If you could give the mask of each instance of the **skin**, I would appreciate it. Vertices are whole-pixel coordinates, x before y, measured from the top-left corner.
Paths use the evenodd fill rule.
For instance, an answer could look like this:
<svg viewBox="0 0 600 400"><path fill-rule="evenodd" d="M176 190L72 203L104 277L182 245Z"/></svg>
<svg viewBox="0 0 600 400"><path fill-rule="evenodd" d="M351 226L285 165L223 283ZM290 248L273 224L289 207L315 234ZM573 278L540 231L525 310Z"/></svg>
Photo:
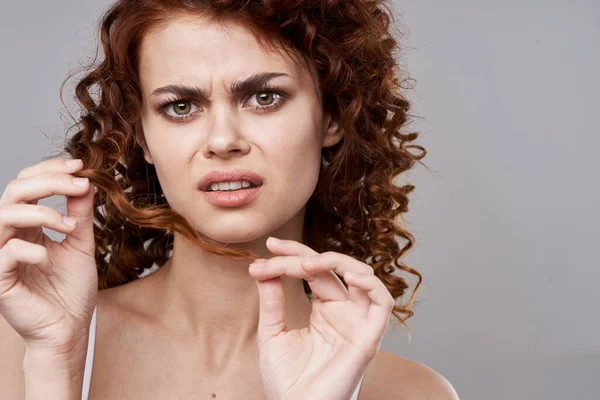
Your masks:
<svg viewBox="0 0 600 400"><path fill-rule="evenodd" d="M259 368L256 330L259 313L259 297L253 277L272 274L273 269L253 270L250 278L247 261L236 261L204 254L175 235L174 257L153 275L96 294L96 273L93 252L93 191L89 184L74 185L70 175L81 169L82 164L69 165L63 159L52 159L24 169L7 187L0 200L0 256L5 288L11 295L3 297L0 329L6 349L15 349L34 332L43 347L37 350L33 339L14 357L23 359L25 376L11 373L8 385L3 383L11 398L22 398L25 387L29 398L63 398L67 392L79 395L88 336L77 336L77 347L56 332L71 332L88 324L94 304L99 308L90 399L105 398L133 399L196 398L265 399ZM155 164L166 198L174 209L185 216L207 240L253 250L275 267L273 255L292 254L301 240L305 206L316 185L322 148L336 144L343 137L336 123L321 111L318 93L308 67L278 53L262 49L248 30L236 25L212 25L198 17L173 20L146 37L142 46L141 78L145 104L137 138L149 163ZM423 399L456 400L458 396L448 381L436 371L418 363L380 349L367 367L359 400ZM198 179L210 169L235 165L254 170L264 176L263 192L253 203L238 209L220 209L203 200L195 186ZM287 93L285 105L265 114L247 107L248 98L232 97L225 89L234 81L256 73L275 71L290 75L273 79ZM150 94L159 86L179 83L205 88L208 97L197 116L178 124L156 113L156 98ZM285 325L291 330L308 326L312 305L304 294L301 280L282 275L285 303ZM37 204L37 200L54 194L67 196L67 213L77 224L67 225L58 211ZM326 297L336 291L317 275L310 280L315 292ZM283 317L277 307L264 308L265 282L260 283L261 315ZM62 243L52 242L40 233L43 226L68 235ZM266 239L269 235L289 240L281 247ZM347 260L343 268L370 268ZM32 320L44 306L43 319ZM30 290L45 294L40 298L31 295ZM321 383L342 381L325 377ZM23 275L16 271L33 266ZM48 333L34 325L42 323ZM302 353L290 345L283 348Z"/></svg>
<svg viewBox="0 0 600 400"><path fill-rule="evenodd" d="M181 214L209 241L230 244L238 248L250 249L263 258L274 257L266 244L268 236L301 241L306 204L316 187L320 165L321 149L338 143L342 138L338 125L322 111L319 95L309 68L281 53L261 47L252 33L242 26L214 24L196 16L175 18L146 36L141 46L139 72L144 102L138 140L144 151L146 161L154 165L166 198L173 209ZM150 326L152 321L159 321L167 336L181 338L181 348L192 345L195 355L191 362L215 383L239 374L240 360L247 360L256 371L244 389L244 396L249 396L249 386L260 399L260 388L249 382L259 382L256 339L259 311L259 297L256 284L248 272L249 262L212 255L188 243L175 234L173 257L155 273L128 286L134 288L138 301L124 300L125 307L140 315L142 326ZM196 187L199 178L213 169L235 167L251 169L263 177L262 191L257 199L242 208L217 208L204 198ZM158 105L178 98L168 93L152 95L157 88L178 83L205 89L208 102L183 106L192 117L182 122L172 120L157 111ZM310 318L311 304L304 291L301 279L283 277L286 303L286 322L290 328L307 327ZM268 81L286 91L285 99L271 96L261 101L257 92L234 96L227 90L233 82L262 72L281 72L287 74ZM165 110L170 116L181 117L174 105ZM266 109L272 104L280 104L278 108ZM247 363L242 370L247 374ZM173 388L164 392L173 394Z"/></svg>
<svg viewBox="0 0 600 400"><path fill-rule="evenodd" d="M196 229L211 241L236 244L238 248L251 249L265 259L273 256L265 245L269 236L301 241L306 202L315 190L319 171L321 148L338 143L342 136L322 113L310 72L277 53L266 53L248 31L240 26L211 24L199 18L179 18L146 37L141 47L140 76L144 101L142 121L143 133L142 144L147 162L154 164L165 195L172 208L186 217ZM258 312L258 292L248 269L249 262L209 254L176 236L172 260L151 278L160 304L157 317L169 325L192 331L201 339L199 351L207 356L206 363L228 365L255 346ZM215 206L205 200L196 186L199 179L211 169L234 167L250 168L264 178L261 195L244 207L224 208ZM155 111L157 105L174 97L168 94L152 95L155 89L174 84L191 85L206 89L209 104L186 106L193 117L183 122L173 121ZM233 81L259 72L285 72L288 76L273 78L270 82L282 87L290 95L286 101L272 97L259 103L256 94L246 100L233 97L226 91ZM286 279L286 297L289 301L289 314L294 324L303 324L311 311L300 279ZM273 111L259 111L252 108L278 103L282 105ZM172 106L166 112L178 116Z"/></svg>
<svg viewBox="0 0 600 400"><path fill-rule="evenodd" d="M323 113L317 88L309 67L280 53L262 48L248 29L235 24L217 25L196 17L175 18L145 37L141 47L140 77L144 102L137 138L148 163L154 164L166 198L172 208L184 216L209 242L227 243L236 248L253 250L260 257L269 259L278 253L269 236L301 242L306 203L316 188L322 148L334 145L342 139L342 133L329 115ZM91 398L192 398L265 399L259 370L257 331L259 312L259 294L247 262L212 255L190 245L175 233L174 250L171 260L153 274L125 285L102 291L98 294L98 323ZM429 368L386 351L380 351L367 368L359 400L408 398L413 399L449 399L445 379ZM239 208L219 208L206 201L195 185L209 170L234 166L249 169L261 174L264 181L261 195L251 203ZM251 108L271 105L279 100L268 97L260 103L257 95L234 96L226 90L233 82L261 72L282 72L290 76L273 78L270 83L281 87L287 94L280 107L264 112ZM177 99L169 94L151 95L158 88L175 84L196 86L206 91L207 101L182 108L193 116L184 122L173 121L156 112L159 103ZM284 287L286 324L289 329L308 327L312 305L304 293L302 280L281 276ZM177 118L176 106L169 106L166 111Z"/></svg>

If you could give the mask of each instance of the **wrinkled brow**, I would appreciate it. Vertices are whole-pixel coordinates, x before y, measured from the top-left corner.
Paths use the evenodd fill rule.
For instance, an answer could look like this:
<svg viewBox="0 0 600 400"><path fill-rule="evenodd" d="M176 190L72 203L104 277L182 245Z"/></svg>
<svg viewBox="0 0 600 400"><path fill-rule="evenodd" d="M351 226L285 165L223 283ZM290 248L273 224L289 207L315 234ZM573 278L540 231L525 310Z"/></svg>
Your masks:
<svg viewBox="0 0 600 400"><path fill-rule="evenodd" d="M229 89L230 93L237 94L243 93L253 89L259 88L263 86L270 80L280 76L291 76L282 72L267 72L255 74L243 80L233 82ZM156 96L164 93L168 93L185 98L195 98L207 100L206 92L204 89L192 86L182 85L169 85L155 89L152 93L152 96Z"/></svg>

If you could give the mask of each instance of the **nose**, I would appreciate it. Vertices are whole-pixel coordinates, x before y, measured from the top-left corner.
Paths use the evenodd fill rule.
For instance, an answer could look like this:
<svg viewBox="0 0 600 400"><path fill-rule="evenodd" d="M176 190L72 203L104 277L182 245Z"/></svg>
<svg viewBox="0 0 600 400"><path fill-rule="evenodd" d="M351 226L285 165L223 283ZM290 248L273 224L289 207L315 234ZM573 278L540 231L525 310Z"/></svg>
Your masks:
<svg viewBox="0 0 600 400"><path fill-rule="evenodd" d="M222 112L217 115L213 115L214 119L209 130L210 131L206 140L203 152L206 158L220 157L225 159L231 157L245 155L250 149L250 145L240 132L234 117L226 112Z"/></svg>

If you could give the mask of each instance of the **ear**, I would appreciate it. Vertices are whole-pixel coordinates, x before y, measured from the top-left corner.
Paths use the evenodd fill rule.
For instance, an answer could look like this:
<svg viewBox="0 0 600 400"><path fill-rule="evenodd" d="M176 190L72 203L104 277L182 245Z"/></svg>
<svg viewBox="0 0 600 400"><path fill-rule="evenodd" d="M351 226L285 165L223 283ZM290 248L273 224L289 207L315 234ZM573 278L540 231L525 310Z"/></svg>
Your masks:
<svg viewBox="0 0 600 400"><path fill-rule="evenodd" d="M333 119L330 114L326 114L324 118L324 124L325 134L323 140L322 147L330 147L336 145L343 137L343 133L337 120Z"/></svg>
<svg viewBox="0 0 600 400"><path fill-rule="evenodd" d="M142 149L144 153L144 158L149 164L153 164L153 160L151 155L148 149L146 141L144 135L143 128L141 122L141 120L138 120L135 125L135 135L136 141L138 144Z"/></svg>

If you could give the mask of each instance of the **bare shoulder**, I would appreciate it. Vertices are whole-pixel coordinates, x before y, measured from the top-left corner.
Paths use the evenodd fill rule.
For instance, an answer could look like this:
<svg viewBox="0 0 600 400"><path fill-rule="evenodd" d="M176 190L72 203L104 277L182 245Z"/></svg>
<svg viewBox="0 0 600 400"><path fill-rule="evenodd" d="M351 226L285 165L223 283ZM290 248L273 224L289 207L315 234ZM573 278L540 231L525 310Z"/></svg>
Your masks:
<svg viewBox="0 0 600 400"><path fill-rule="evenodd" d="M400 356L389 351L381 350L366 369L364 381L359 394L359 400L395 400L399 399L414 400L459 400L457 393L449 381L438 372L423 364Z"/></svg>

